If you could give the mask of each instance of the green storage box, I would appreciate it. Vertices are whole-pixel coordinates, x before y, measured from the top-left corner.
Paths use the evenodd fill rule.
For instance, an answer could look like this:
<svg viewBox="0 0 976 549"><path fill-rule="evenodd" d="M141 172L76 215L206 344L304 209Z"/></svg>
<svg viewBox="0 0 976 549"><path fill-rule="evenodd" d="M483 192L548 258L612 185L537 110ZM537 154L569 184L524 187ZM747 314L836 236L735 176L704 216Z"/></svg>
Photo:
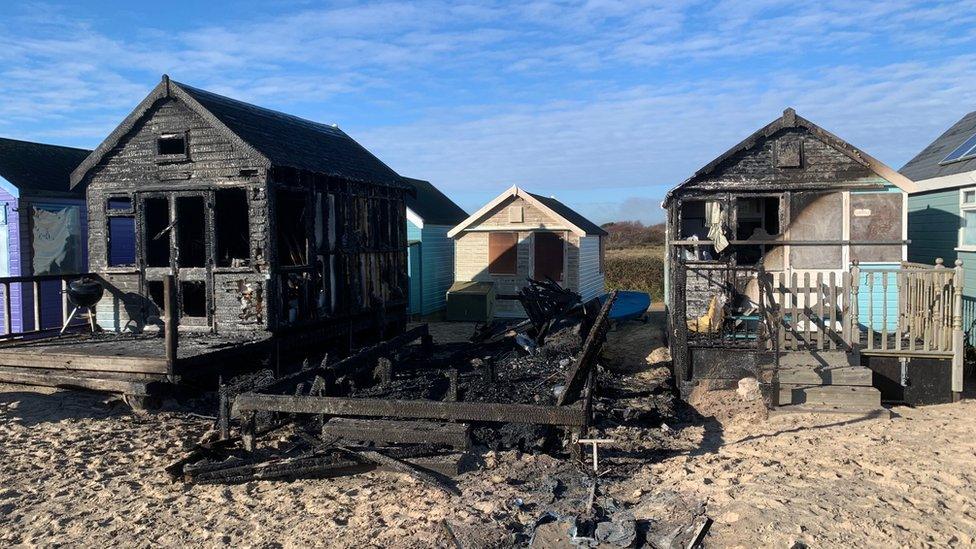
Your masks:
<svg viewBox="0 0 976 549"><path fill-rule="evenodd" d="M454 283L447 293L447 320L452 321L489 322L493 319L495 296L494 282L481 282L465 281Z"/></svg>

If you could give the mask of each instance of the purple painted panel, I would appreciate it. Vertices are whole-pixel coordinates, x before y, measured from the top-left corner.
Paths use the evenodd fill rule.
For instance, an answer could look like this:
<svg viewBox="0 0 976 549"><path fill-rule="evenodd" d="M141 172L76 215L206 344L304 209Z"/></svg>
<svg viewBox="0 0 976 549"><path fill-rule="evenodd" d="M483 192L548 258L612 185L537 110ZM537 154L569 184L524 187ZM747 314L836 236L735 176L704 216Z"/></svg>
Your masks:
<svg viewBox="0 0 976 549"><path fill-rule="evenodd" d="M9 271L11 276L16 276L32 274L33 264L30 221L32 208L31 202L26 198L19 200L0 188L0 203L7 206L8 248ZM34 294L32 284L11 284L11 327L14 332L28 331L34 328ZM62 310L60 282L56 281L41 282L40 291L40 313L41 327L46 328L55 327L61 324ZM87 232L88 228L88 215L85 201L77 199L42 199L35 202L48 206L57 205L70 205L79 206L81 234L77 236L82 244L82 272L88 272ZM0 306L0 332L3 331L3 310Z"/></svg>
<svg viewBox="0 0 976 549"><path fill-rule="evenodd" d="M19 276L21 272L21 264L20 260L21 242L20 220L18 199L5 190L0 188L0 207L6 208L7 238L7 258L10 276ZM20 284L12 284L10 288L11 320L11 327L14 332L22 330L22 298ZM4 311L0 306L0 332L3 332L4 320Z"/></svg>

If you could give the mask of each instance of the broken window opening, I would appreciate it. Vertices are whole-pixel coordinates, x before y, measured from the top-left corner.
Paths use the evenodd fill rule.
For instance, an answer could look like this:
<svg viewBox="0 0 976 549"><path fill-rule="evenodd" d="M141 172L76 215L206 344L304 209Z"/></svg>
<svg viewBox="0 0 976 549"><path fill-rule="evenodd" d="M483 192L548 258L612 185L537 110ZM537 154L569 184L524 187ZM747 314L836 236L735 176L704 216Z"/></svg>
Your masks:
<svg viewBox="0 0 976 549"><path fill-rule="evenodd" d="M718 200L690 200L681 202L680 224L680 240L711 240L716 237L724 238L722 203ZM685 246L682 250L685 260L712 260L717 257L716 248L711 244ZM724 249L724 245L719 246Z"/></svg>
<svg viewBox="0 0 976 549"><path fill-rule="evenodd" d="M491 232L489 235L489 243L488 272L492 274L513 275L517 275L517 255L518 233L514 232Z"/></svg>
<svg viewBox="0 0 976 549"><path fill-rule="evenodd" d="M742 240L755 239L760 240L771 239L780 234L780 214L781 202L779 197L756 197L744 198L740 197L735 199L736 213L736 240ZM758 263L762 257L768 253L770 246L736 246L736 262L741 265L749 265Z"/></svg>
<svg viewBox="0 0 976 549"><path fill-rule="evenodd" d="M176 219L178 255L178 266L182 268L195 267L205 267L207 258L206 239L205 204L203 196L182 196L176 198Z"/></svg>
<svg viewBox="0 0 976 549"><path fill-rule="evenodd" d="M113 267L124 267L135 266L136 262L135 243L135 218L131 216L110 216L108 220L108 266Z"/></svg>
<svg viewBox="0 0 976 549"><path fill-rule="evenodd" d="M202 281L180 281L181 305L182 316L191 317L207 317L206 283Z"/></svg>
<svg viewBox="0 0 976 549"><path fill-rule="evenodd" d="M147 292L150 300L158 309L161 314L165 308L164 289L164 285L162 281L147 281Z"/></svg>
<svg viewBox="0 0 976 549"><path fill-rule="evenodd" d="M157 153L162 156L186 155L186 139L185 135L177 134L168 134L160 136L157 140Z"/></svg>
<svg viewBox="0 0 976 549"><path fill-rule="evenodd" d="M304 193L292 191L278 191L276 203L276 209L278 260L281 266L298 266L307 264L308 238L306 227L306 198Z"/></svg>
<svg viewBox="0 0 976 549"><path fill-rule="evenodd" d="M172 227L169 218L169 201L165 198L146 198L143 203L144 217L145 221L144 228L144 240L146 267L170 267L170 231Z"/></svg>
<svg viewBox="0 0 976 549"><path fill-rule="evenodd" d="M241 267L249 264L249 216L246 190L242 188L216 190L215 195L215 221L217 265L221 267Z"/></svg>

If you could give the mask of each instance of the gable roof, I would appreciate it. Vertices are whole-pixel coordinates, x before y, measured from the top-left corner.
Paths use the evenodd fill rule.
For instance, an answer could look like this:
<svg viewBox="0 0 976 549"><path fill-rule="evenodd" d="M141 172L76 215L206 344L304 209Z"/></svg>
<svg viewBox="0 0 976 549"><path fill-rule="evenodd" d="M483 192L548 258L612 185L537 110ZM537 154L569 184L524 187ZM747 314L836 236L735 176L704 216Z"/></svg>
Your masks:
<svg viewBox="0 0 976 549"><path fill-rule="evenodd" d="M85 161L72 175L72 185L77 184L136 124L157 100L170 97L180 100L210 123L241 148L269 168L273 166L294 168L350 180L404 187L405 183L398 174L336 126L323 124L246 103L173 81L164 75L161 82Z"/></svg>
<svg viewBox="0 0 976 549"><path fill-rule="evenodd" d="M454 226L461 222L467 217L467 213L428 181L404 177L405 182L415 190L413 194L408 193L405 197L406 206L420 217L425 224Z"/></svg>
<svg viewBox="0 0 976 549"><path fill-rule="evenodd" d="M513 186L498 196L448 232L448 237L453 237L465 230L502 203L511 198L518 197L523 199L553 217L561 220L567 224L573 232L581 236L592 235L605 236L607 232L581 215L552 197L544 197L527 192L517 186Z"/></svg>
<svg viewBox="0 0 976 549"><path fill-rule="evenodd" d="M896 186L905 192L914 192L917 187L913 181L837 136L797 114L793 108L787 108L781 116L754 133L697 171L690 177L680 184L668 191L663 204L666 206L675 192L696 179L710 174L726 161L736 154L754 147L761 140L769 137L781 130L789 128L803 128L822 141Z"/></svg>
<svg viewBox="0 0 976 549"><path fill-rule="evenodd" d="M0 176L18 189L23 194L45 194L76 195L80 197L84 195L83 188L71 190L69 181L71 172L90 154L89 150L30 142L4 138L0 138Z"/></svg>
<svg viewBox="0 0 976 549"><path fill-rule="evenodd" d="M900 173L918 182L939 177L944 177L976 171L976 158L945 164L940 164L946 157L964 142L976 133L976 110L964 116L902 167ZM947 181L948 184L931 186L935 188L949 187L953 185ZM929 185L920 185L925 188Z"/></svg>

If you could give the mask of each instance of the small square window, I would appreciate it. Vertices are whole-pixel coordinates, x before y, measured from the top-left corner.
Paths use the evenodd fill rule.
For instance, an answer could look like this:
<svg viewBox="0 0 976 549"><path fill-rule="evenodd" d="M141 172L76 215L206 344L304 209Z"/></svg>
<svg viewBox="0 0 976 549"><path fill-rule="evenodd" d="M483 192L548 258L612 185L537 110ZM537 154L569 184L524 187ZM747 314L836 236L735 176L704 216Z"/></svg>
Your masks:
<svg viewBox="0 0 976 549"><path fill-rule="evenodd" d="M157 143L157 154L165 156L182 155L186 155L186 139L184 135L178 134L172 134L170 135L163 135L158 138Z"/></svg>
<svg viewBox="0 0 976 549"><path fill-rule="evenodd" d="M963 204L976 204L976 189L971 190L967 190L963 191Z"/></svg>

